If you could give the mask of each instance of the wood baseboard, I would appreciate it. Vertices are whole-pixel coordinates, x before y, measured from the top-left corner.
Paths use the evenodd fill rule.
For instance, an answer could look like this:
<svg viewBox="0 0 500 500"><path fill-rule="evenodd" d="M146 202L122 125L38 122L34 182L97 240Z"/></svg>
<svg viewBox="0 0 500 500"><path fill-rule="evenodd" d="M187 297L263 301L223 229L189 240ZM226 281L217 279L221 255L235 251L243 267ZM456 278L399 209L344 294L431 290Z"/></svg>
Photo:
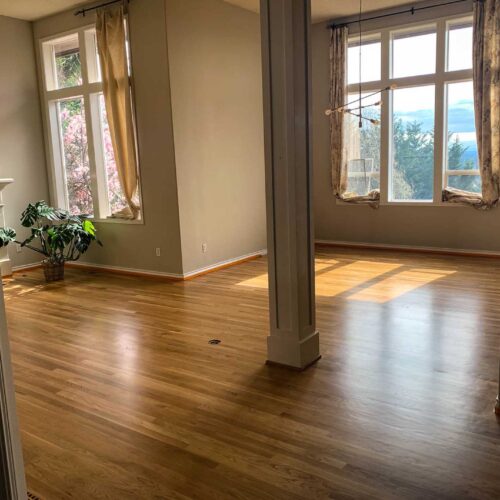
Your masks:
<svg viewBox="0 0 500 500"><path fill-rule="evenodd" d="M455 249L451 248L429 247L383 244L378 244L355 242L334 241L326 240L315 240L315 246L320 248L323 247L344 248L355 249L367 249L398 252L413 253L430 254L456 256L471 257L475 257L500 258L500 252L483 250Z"/></svg>
<svg viewBox="0 0 500 500"><path fill-rule="evenodd" d="M257 252L222 262L183 274L177 274L144 270L103 265L98 265L90 263L81 262L65 263L68 268L76 268L99 272L103 272L122 275L170 281L186 281L217 271L259 258L266 254L265 249Z"/></svg>

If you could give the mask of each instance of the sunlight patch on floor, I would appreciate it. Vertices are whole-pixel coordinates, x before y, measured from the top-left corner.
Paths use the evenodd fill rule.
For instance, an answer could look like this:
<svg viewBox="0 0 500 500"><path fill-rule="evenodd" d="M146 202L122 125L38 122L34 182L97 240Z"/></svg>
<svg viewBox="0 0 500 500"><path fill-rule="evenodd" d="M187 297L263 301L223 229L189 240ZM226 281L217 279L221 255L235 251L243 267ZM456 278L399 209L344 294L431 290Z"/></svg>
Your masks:
<svg viewBox="0 0 500 500"><path fill-rule="evenodd" d="M368 301L372 302L383 303L394 299L402 295L417 289L435 281L455 273L455 271L451 271L435 269L413 269L400 272L390 276L350 296L350 300Z"/></svg>
<svg viewBox="0 0 500 500"><path fill-rule="evenodd" d="M330 271L319 272L316 277L316 294L320 296L329 297L336 296L390 272L391 272L403 266L401 264L367 261L360 260L349 264L338 267Z"/></svg>
<svg viewBox="0 0 500 500"><path fill-rule="evenodd" d="M246 280L241 281L236 285L258 288L268 289L268 275L269 274L265 273L260 275ZM321 271L324 271L333 266L335 266L340 263L336 260L328 259L330 260L315 261L315 272L317 273Z"/></svg>

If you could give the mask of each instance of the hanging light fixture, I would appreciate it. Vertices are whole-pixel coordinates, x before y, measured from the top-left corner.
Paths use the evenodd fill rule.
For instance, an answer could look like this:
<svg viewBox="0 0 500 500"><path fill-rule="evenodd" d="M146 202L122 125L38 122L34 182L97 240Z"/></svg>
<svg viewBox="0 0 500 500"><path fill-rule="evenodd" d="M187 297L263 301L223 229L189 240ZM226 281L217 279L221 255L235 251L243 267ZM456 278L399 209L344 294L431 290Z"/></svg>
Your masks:
<svg viewBox="0 0 500 500"><path fill-rule="evenodd" d="M368 98L386 91L397 88L395 84L385 87L385 88L362 97L362 86L361 82L362 68L362 32L361 28L362 16L362 0L359 0L359 15L358 19L359 39L359 49L358 70L359 74L358 91L358 99L345 104L333 109L327 109L324 113L328 116L336 112L348 113L358 118L358 125L361 129L363 125L363 120L367 121L375 125L380 125L380 120L363 116L363 110L372 107L381 106L383 101L380 100L372 104L367 104L363 105L363 101ZM352 104L357 104L357 106L350 108Z"/></svg>

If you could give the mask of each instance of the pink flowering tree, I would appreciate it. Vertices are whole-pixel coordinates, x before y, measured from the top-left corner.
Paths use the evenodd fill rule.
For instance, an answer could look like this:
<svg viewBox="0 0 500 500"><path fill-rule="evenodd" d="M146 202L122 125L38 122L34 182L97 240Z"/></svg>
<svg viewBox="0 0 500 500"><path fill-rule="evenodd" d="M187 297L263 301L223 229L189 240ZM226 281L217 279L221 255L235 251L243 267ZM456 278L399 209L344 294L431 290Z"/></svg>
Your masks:
<svg viewBox="0 0 500 500"><path fill-rule="evenodd" d="M90 174L85 114L82 98L59 102L59 111L63 143L64 161L68 194L69 210L73 215L84 214L93 215L93 204L90 186ZM109 129L104 108L104 101L101 96L102 135L104 158L107 180L108 195L111 213L117 212L126 206L117 171Z"/></svg>

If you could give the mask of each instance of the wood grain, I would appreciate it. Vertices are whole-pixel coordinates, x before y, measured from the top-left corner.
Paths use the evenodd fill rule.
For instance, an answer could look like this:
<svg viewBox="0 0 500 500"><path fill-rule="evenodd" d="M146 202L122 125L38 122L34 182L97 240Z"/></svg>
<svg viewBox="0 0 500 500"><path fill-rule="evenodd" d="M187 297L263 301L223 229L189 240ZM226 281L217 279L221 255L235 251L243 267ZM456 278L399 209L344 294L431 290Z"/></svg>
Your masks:
<svg viewBox="0 0 500 500"><path fill-rule="evenodd" d="M436 256L364 250L325 249L317 253L317 315L323 359L303 374L265 365L268 322L266 260L258 259L186 282L170 282L70 269L65 283L44 284L40 269L15 275L5 287L18 404L29 490L43 499L163 499L488 498L500 498L500 422L493 413L500 353L500 263L490 259ZM218 345L208 345L213 337L223 341Z"/></svg>

